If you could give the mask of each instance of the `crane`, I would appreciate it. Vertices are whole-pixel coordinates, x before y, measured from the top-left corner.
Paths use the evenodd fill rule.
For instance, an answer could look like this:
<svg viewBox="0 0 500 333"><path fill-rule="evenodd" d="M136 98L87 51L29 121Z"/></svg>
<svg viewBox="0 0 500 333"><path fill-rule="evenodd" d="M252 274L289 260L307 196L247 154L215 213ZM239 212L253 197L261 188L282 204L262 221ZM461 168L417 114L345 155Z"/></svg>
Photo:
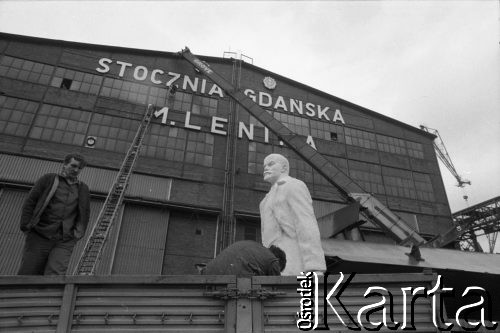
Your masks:
<svg viewBox="0 0 500 333"><path fill-rule="evenodd" d="M471 185L470 181L462 178L458 173L455 168L448 153L443 141L438 131L438 130L430 128L424 125L420 125L421 129L436 136L436 138L433 143L434 148L439 158L452 174L456 179L458 183L457 186L463 188L466 184ZM467 200L466 196L463 198Z"/></svg>
<svg viewBox="0 0 500 333"><path fill-rule="evenodd" d="M215 83L240 105L244 109L267 127L296 153L336 188L348 203L359 202L362 208L360 214L377 225L401 245L408 245L417 246L421 245L432 246L437 244L427 244L425 239L409 226L403 219L392 212L373 196L369 194L343 171L334 165L303 140L299 135L290 130L233 85L227 81L206 63L198 58L186 47L179 52L182 57Z"/></svg>

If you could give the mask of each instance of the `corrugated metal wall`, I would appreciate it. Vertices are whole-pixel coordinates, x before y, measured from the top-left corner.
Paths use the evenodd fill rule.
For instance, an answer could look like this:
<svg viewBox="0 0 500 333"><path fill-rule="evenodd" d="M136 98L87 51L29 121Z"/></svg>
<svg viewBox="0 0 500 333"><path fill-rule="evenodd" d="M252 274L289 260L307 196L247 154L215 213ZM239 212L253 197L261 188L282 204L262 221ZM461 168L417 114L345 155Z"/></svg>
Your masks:
<svg viewBox="0 0 500 333"><path fill-rule="evenodd" d="M90 206L90 218L88 227L85 235L76 245L73 252L68 268L68 274L72 274L74 270L82 252L86 242L90 235L92 228L96 221L98 215L103 204L103 200L99 200L91 199ZM108 245L108 241L105 246L105 250ZM117 223L117 221L114 222Z"/></svg>
<svg viewBox="0 0 500 333"><path fill-rule="evenodd" d="M153 274L160 275L162 271L163 260L165 252L165 246L167 235L169 216L169 211L166 209L149 207L145 209L141 206L127 204L124 213L119 234L115 257L112 270L112 274Z"/></svg>
<svg viewBox="0 0 500 333"><path fill-rule="evenodd" d="M127 331L144 332L224 332L225 312L224 301L212 299L203 295L206 285L183 285L179 283L173 286L161 285L146 286L142 285L125 286L121 285L86 285L79 288L74 311L74 318L78 318L72 326L72 332L123 332Z"/></svg>
<svg viewBox="0 0 500 333"><path fill-rule="evenodd" d="M16 275L22 256L22 249L24 242L24 234L20 231L19 226L22 205L27 195L28 191L1 189L0 192L0 275Z"/></svg>
<svg viewBox="0 0 500 333"><path fill-rule="evenodd" d="M55 332L59 333L80 332L94 333L99 332L201 332L234 332L235 311L227 311L225 301L206 294L207 291L219 291L235 286L235 276L206 277L200 276L168 277L158 278L158 276L132 277L88 277L84 276L68 277L0 277L0 332ZM232 317L229 322L228 315Z"/></svg>
<svg viewBox="0 0 500 333"><path fill-rule="evenodd" d="M296 290L301 287L295 276L238 278L234 276L119 276L103 277L87 276L65 277L0 277L0 332L55 332L59 333L80 332L224 332L230 333L237 332L300 332L296 325L297 313L300 309L300 296ZM362 313L361 319L365 327L369 325L365 316L368 310L373 310L369 317L370 322L383 321L380 305L381 296L363 297L368 288L378 286L392 292L394 303L394 320L403 323L403 301L406 301L406 327L411 329L411 312L413 300L410 290L405 300L400 289L406 287L431 289L436 283L436 276L423 274L375 274L371 275L357 275L338 297L358 325L357 315L362 306L371 306ZM416 297L414 304L414 323L417 332L438 332L432 321L432 297ZM342 325L329 305L325 314L323 306L325 292L322 278L318 287L319 299L319 327L323 327L323 317L327 321L330 331L347 332L351 330ZM339 275L333 275L327 282L326 293L331 293ZM336 293L329 299L337 310L342 307L335 299ZM390 312L390 299L386 298L383 306ZM345 313L339 311L344 321L349 322ZM395 332L384 326L378 331ZM422 296L423 290L415 293ZM392 320L387 312L387 320Z"/></svg>
<svg viewBox="0 0 500 333"><path fill-rule="evenodd" d="M253 303L254 319L254 332L300 332L296 325L297 313L300 308L300 296L297 291L299 285L296 279L288 279L269 277L252 277L252 287L258 289L263 288L269 291L281 292L284 294ZM414 274L382 274L364 275L358 274L342 293L340 298L349 313L356 322L358 312L363 306L372 305L381 301L381 296L363 297L368 287L379 286L387 289L392 293L394 302L394 320L403 323L403 300L402 287L425 287L429 290L434 286L437 278L435 275ZM414 304L415 326L418 332L438 332L437 328L433 325L432 316L432 297L427 298L418 298ZM337 332L347 332L352 331L343 325L328 304L326 314L323 309L324 301L324 285L320 277L318 305L320 325L317 327L323 327L322 323L325 315L330 330ZM411 327L411 309L412 295L407 291L406 306L406 316L407 328ZM327 293L331 292L340 275L333 275L328 278ZM380 309L369 316L371 322L382 322L382 314ZM342 309L335 299L336 294L330 299L336 309ZM361 316L363 325L370 326L365 317L366 312ZM344 314L340 313L344 321L348 323L350 319ZM389 308L390 299L386 296L385 308ZM388 332L394 332L383 326L379 331ZM347 279L349 274L344 274L343 284ZM388 312L388 320L391 320Z"/></svg>
<svg viewBox="0 0 500 333"><path fill-rule="evenodd" d="M30 284L18 286L10 284L4 284L0 283L0 332L10 333L17 332L38 332L42 333L55 332L61 313L60 309L62 304L64 287L63 284L36 286L38 285Z"/></svg>
<svg viewBox="0 0 500 333"><path fill-rule="evenodd" d="M215 257L215 246L217 222L217 217L209 215L186 212L172 211L170 215L163 270L162 274L198 274L194 265L198 263L203 263L207 262Z"/></svg>
<svg viewBox="0 0 500 333"><path fill-rule="evenodd" d="M16 183L34 183L38 178L47 173L57 173L61 171L62 162L49 161L27 157L4 154L0 154L0 181L4 181ZM132 174L129 186L126 193L126 197L136 197L146 199L156 200L165 202L169 200L171 188L171 179L137 174ZM97 193L108 193L110 188L116 177L117 171L110 170L91 167L86 167L81 172L80 179L87 184L92 192Z"/></svg>

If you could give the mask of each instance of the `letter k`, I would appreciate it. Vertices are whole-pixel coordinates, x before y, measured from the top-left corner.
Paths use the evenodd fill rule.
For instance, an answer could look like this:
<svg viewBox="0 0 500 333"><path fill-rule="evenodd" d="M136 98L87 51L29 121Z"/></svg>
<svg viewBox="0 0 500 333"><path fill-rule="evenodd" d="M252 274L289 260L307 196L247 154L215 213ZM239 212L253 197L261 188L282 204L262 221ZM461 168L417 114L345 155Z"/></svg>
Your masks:
<svg viewBox="0 0 500 333"><path fill-rule="evenodd" d="M346 308L340 300L342 294L348 286L351 281L354 277L356 273L351 273L349 277L339 290L340 291L336 292L343 280L344 276L342 272L340 272L340 277L335 285L327 295L324 300L325 314L327 310L326 307L326 302L330 306L342 324L349 329L358 331L362 329L354 320ZM334 299L336 304L334 305L340 305L339 313L330 300L335 293ZM324 280L325 294L326 296L327 280L328 273L325 273ZM326 328L328 328L327 321L327 316L325 315L324 323ZM348 322L346 323L342 317L344 317Z"/></svg>

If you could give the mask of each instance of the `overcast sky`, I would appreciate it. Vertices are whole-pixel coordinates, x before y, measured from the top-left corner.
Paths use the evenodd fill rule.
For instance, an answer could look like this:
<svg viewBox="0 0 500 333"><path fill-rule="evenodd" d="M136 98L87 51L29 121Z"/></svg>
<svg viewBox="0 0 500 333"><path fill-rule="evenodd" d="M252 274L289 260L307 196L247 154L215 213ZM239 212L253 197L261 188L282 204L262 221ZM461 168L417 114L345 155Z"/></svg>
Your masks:
<svg viewBox="0 0 500 333"><path fill-rule="evenodd" d="M464 190L456 187L456 181L443 165L441 170L452 212L468 207L463 194L469 195L468 205L472 205L500 195L500 88L499 1L486 1L256 1L141 1L0 1L0 31L9 33L79 42L175 52L188 45L194 54L222 57L224 51L239 52L253 59L253 64L416 127L422 124L439 131L458 173L473 183Z"/></svg>

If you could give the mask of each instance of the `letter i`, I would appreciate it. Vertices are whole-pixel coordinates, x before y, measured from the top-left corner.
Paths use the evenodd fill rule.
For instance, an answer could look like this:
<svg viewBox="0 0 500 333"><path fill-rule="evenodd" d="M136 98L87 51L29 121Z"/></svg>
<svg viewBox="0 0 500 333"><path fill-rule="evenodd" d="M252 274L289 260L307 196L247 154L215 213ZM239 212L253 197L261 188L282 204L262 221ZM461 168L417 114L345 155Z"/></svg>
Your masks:
<svg viewBox="0 0 500 333"><path fill-rule="evenodd" d="M202 80L201 89L201 93L203 94L205 93L206 83L206 79L204 79Z"/></svg>

